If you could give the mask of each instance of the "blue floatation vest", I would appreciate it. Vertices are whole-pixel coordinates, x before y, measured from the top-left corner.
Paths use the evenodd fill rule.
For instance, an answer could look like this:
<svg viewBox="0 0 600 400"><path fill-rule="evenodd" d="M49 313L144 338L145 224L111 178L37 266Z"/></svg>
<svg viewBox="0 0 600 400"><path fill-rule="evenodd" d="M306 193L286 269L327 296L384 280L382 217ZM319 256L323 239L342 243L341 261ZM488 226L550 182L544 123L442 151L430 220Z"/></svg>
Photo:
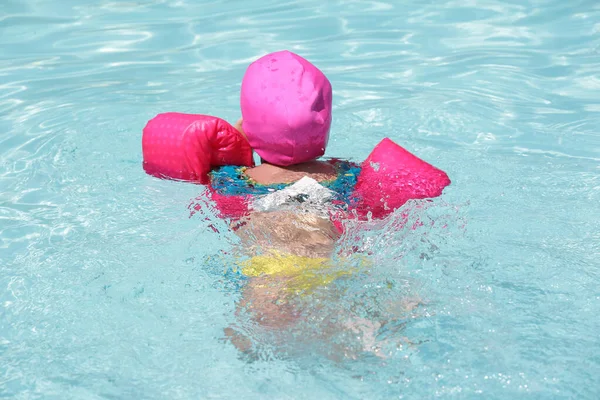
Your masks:
<svg viewBox="0 0 600 400"><path fill-rule="evenodd" d="M249 178L245 173L247 167L229 166L223 166L211 172L211 186L218 194L228 196L250 195L254 196L265 195L285 188L294 183L289 183L271 184L267 185L258 183ZM335 179L320 182L320 184L336 193L334 200L340 201L349 204L361 169L360 165L344 160L332 159L328 161L335 167L337 175Z"/></svg>

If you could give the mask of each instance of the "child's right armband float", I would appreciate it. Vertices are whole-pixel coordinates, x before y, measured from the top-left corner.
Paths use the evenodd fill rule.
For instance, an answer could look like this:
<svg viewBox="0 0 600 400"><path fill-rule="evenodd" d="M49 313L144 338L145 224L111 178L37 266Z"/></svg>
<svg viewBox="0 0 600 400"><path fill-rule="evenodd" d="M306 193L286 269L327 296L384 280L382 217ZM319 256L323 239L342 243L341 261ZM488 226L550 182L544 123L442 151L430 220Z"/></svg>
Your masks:
<svg viewBox="0 0 600 400"><path fill-rule="evenodd" d="M208 174L214 167L230 165L253 166L252 150L248 142L239 131L227 122L217 117L204 115L171 112L159 114L148 122L143 131L142 141L143 161L144 170L150 175L195 182L202 184L210 183Z"/></svg>

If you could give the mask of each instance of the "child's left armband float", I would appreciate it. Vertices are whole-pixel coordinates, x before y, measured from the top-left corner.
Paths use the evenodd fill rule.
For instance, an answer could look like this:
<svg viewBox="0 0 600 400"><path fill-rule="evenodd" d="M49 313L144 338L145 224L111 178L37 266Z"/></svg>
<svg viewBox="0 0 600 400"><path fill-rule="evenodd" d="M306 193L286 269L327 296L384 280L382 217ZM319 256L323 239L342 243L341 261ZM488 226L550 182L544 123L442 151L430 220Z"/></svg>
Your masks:
<svg viewBox="0 0 600 400"><path fill-rule="evenodd" d="M359 217L364 217L369 211L374 219L383 218L402 206L410 199L421 199L438 197L451 182L447 174L443 171L424 161L403 148L388 138L384 138L374 149L362 164L353 195L353 207L358 213Z"/></svg>

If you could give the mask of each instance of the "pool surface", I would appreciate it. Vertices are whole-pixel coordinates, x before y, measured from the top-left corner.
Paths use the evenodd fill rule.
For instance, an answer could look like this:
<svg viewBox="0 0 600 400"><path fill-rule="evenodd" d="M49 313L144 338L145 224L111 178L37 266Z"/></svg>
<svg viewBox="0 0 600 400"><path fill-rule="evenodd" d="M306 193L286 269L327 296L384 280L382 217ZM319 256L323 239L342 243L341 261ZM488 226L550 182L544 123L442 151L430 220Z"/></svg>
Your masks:
<svg viewBox="0 0 600 400"><path fill-rule="evenodd" d="M480 0L450 1L181 1L2 0L0 10L0 397L19 399L339 399L514 398L597 399L600 394L600 6L597 1ZM405 205L410 221L427 221L414 230L389 222L339 246L361 245L375 253L372 273L346 282L346 297L328 305L330 314L361 306L368 311L385 301L417 299L423 303L380 335L388 344L385 358L370 355L338 360L327 355L327 343L311 340L319 324L285 338L285 351L267 336L256 335L262 349L251 357L242 355L224 338L223 329L237 322L238 282L227 272L236 238L213 215L210 205L190 216L189 205L204 193L201 186L147 177L141 166L141 131L147 120L164 110L214 114L233 122L239 117L239 85L247 64L265 53L288 48L312 61L327 74L334 88L334 118L327 155L360 161L386 135L447 173L453 181L440 198Z"/></svg>

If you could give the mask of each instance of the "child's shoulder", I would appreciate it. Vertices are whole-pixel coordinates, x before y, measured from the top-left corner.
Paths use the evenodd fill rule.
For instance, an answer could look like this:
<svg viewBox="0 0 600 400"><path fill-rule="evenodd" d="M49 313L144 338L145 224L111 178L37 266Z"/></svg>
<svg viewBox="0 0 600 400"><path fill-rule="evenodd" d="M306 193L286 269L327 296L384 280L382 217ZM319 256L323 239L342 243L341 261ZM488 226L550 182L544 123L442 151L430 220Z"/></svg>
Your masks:
<svg viewBox="0 0 600 400"><path fill-rule="evenodd" d="M319 182L326 181L333 179L337 176L337 169L332 163L325 161L312 161L285 167L278 166L270 164L262 164L256 167L247 169L245 172L249 178L260 184L266 185L279 184L287 184L295 182L304 177L309 177Z"/></svg>
<svg viewBox="0 0 600 400"><path fill-rule="evenodd" d="M320 160L284 167L277 166L265 163L251 168L245 167L225 166L218 168L211 173L211 187L216 194L227 196L256 196L265 195L285 188L306 177L312 178L323 186L336 193L336 199L348 202L361 170L360 165L346 160L336 159L320 159Z"/></svg>

